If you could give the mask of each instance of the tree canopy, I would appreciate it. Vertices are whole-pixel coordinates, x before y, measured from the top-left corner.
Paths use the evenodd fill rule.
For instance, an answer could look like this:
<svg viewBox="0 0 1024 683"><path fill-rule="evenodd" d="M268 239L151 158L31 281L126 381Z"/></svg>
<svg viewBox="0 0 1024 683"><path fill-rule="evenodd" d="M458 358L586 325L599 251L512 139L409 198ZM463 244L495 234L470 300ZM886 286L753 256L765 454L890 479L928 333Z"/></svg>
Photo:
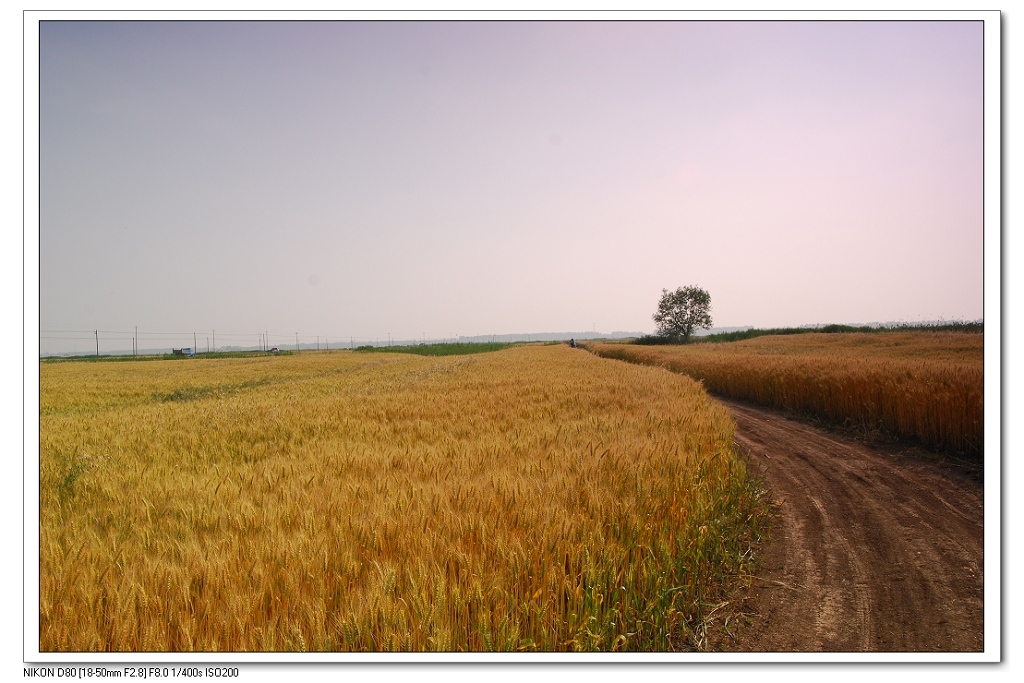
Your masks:
<svg viewBox="0 0 1024 683"><path fill-rule="evenodd" d="M687 344L694 329L712 327L710 294L699 286L685 286L671 292L663 289L657 312L653 316L659 334L670 337L681 337Z"/></svg>

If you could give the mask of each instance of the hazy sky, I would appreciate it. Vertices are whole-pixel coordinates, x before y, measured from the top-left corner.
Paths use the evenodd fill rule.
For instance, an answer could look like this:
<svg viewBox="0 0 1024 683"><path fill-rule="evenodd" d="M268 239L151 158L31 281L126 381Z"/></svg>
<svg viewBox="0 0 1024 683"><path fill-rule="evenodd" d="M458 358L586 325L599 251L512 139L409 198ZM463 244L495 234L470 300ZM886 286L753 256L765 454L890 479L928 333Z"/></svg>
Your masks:
<svg viewBox="0 0 1024 683"><path fill-rule="evenodd" d="M253 343L266 329L276 344L295 338L372 339L587 330L650 330L661 289L696 284L710 291L716 326L769 326L946 318L983 317L982 22L452 22L227 22L46 22L40 29L40 320L43 337L95 330L217 333L218 344ZM43 339L43 352L69 342Z"/></svg>

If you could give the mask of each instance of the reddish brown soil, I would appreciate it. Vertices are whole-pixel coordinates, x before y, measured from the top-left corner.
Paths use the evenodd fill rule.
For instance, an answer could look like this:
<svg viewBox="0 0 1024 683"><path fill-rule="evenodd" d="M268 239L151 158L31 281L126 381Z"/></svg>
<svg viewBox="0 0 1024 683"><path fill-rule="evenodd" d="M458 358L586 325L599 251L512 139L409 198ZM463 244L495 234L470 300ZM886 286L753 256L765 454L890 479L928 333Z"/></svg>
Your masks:
<svg viewBox="0 0 1024 683"><path fill-rule="evenodd" d="M709 632L709 650L763 652L801 652L926 651L981 652L983 648L983 487L978 473L907 455L906 449L874 447L791 420L775 412L722 399L736 422L736 443L770 489L776 515L769 542L763 544L761 562L754 584L735 595Z"/></svg>

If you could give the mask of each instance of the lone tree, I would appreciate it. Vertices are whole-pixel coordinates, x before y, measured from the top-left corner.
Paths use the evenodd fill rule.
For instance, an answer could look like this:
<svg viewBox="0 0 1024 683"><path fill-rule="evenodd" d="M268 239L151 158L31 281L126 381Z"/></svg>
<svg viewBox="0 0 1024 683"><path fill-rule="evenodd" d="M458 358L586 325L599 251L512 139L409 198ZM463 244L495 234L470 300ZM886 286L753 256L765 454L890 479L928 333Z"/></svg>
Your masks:
<svg viewBox="0 0 1024 683"><path fill-rule="evenodd" d="M708 292L696 286L686 286L671 292L664 290L653 318L657 325L658 334L670 337L682 337L684 343L688 343L693 330L697 328L710 328L712 325L710 296Z"/></svg>

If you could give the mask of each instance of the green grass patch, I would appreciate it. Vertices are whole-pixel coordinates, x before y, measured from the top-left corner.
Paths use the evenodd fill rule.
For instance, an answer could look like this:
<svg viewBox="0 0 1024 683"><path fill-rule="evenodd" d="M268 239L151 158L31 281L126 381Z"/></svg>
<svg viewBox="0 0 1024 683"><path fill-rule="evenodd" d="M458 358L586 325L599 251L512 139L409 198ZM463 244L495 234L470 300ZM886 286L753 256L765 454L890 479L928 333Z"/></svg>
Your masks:
<svg viewBox="0 0 1024 683"><path fill-rule="evenodd" d="M179 387L170 392L153 392L152 399L159 402L173 402L197 400L213 396L219 397L248 389L266 385L271 382L267 379L256 379L234 384L228 384L212 386L187 386Z"/></svg>
<svg viewBox="0 0 1024 683"><path fill-rule="evenodd" d="M422 344L398 346L388 346L384 347L367 345L355 348L354 352L373 353L402 353L429 356L437 356L460 355L497 351L512 347L513 343L491 342L484 342L480 343L452 343Z"/></svg>
<svg viewBox="0 0 1024 683"><path fill-rule="evenodd" d="M271 353L266 351L251 350L253 351L233 351L203 352L190 356L175 354L145 354L136 356L128 354L109 355L55 356L41 357L39 362L44 363L93 362L130 362L164 360L173 360L182 361L200 359L242 358L257 357L272 355L293 355L295 350Z"/></svg>

